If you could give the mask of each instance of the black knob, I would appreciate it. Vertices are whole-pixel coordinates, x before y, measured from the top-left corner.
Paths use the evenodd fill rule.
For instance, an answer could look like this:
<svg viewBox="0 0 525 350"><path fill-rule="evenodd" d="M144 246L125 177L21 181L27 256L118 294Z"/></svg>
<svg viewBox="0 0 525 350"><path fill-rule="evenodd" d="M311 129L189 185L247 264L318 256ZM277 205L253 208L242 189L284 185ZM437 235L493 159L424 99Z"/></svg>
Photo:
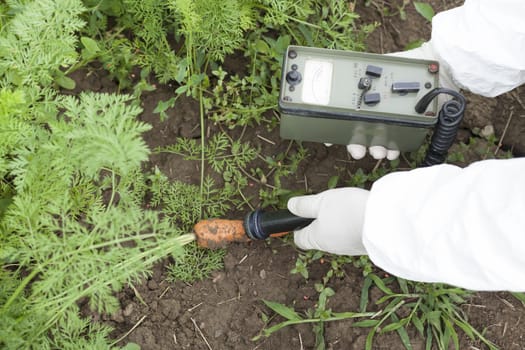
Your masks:
<svg viewBox="0 0 525 350"><path fill-rule="evenodd" d="M358 83L358 88L364 90L368 90L371 88L372 80L368 77L361 77Z"/></svg>
<svg viewBox="0 0 525 350"><path fill-rule="evenodd" d="M302 79L301 74L296 70L291 70L293 71L289 71L286 75L286 81L291 85L296 85L300 83Z"/></svg>

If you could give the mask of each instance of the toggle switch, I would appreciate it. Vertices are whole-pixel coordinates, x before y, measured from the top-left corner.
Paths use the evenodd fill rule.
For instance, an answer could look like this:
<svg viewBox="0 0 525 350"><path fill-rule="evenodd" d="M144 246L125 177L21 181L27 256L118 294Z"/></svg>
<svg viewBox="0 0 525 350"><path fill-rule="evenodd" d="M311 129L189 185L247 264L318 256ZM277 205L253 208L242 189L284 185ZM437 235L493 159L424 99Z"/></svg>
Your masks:
<svg viewBox="0 0 525 350"><path fill-rule="evenodd" d="M381 100L380 93L377 93L373 92L375 93L368 93L364 95L363 100L363 101L366 105L371 106L378 104L380 101Z"/></svg>
<svg viewBox="0 0 525 350"><path fill-rule="evenodd" d="M417 93L420 89L420 83L418 82L394 82L392 85L392 89L391 87L392 92L401 94L412 93Z"/></svg>
<svg viewBox="0 0 525 350"><path fill-rule="evenodd" d="M371 65L367 65L365 73L366 75L371 76L377 78L381 76L383 68L378 66Z"/></svg>

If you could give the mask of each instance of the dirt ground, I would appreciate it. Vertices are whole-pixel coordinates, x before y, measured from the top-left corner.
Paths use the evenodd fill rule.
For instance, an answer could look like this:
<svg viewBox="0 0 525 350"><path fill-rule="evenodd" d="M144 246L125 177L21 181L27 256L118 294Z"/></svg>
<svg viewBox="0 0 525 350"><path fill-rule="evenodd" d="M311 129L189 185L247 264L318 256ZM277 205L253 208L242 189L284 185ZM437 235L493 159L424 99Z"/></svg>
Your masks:
<svg viewBox="0 0 525 350"><path fill-rule="evenodd" d="M326 272L329 264L314 263L310 268L310 279L306 281L300 275L291 273L299 253L291 244L278 239L267 242L232 245L228 247L223 269L204 281L191 284L167 282L165 264L157 266L152 277L134 289L127 288L120 293L121 311L112 316L99 318L115 328L113 335L115 339L126 336L120 344L135 342L144 350L167 349L313 349L315 339L310 325L284 328L270 337L255 342L251 340L263 327L262 314L272 314L260 300L264 299L279 302L302 311L315 305L318 295L313 286ZM458 140L465 142L480 131L493 127L495 134L502 141L501 150L512 150L517 157L525 153L525 141L523 137L525 129L525 93L523 88L494 99L488 99L467 94L468 102L467 112ZM525 348L523 330L525 307L508 293L477 293L464 308L471 323L502 349L511 350ZM383 24L368 39L369 52L382 53L401 50L409 43L419 39L427 40L430 36L430 25L417 13L412 5L406 6L407 20L402 20L399 15L381 15L375 5L389 2L375 1L367 8L362 1L358 1L355 9L364 23L379 21ZM175 108L168 111L169 117L164 123L152 112L159 100L166 100L173 96L173 86L158 86L157 90L143 95L144 112L142 118L154 126L145 138L151 148L171 144L177 136L198 137L198 105L191 100L179 99ZM368 158L360 161L351 161L343 147L335 146L330 148L314 143L307 144L310 155L306 163L297 173L295 183L286 184L290 189L304 187L306 180L311 191L325 190L328 179L335 174L341 174L342 167L350 172L358 168L370 171L377 163ZM362 280L361 271L353 266L345 266L345 277L333 279L330 285L336 294L329 299L328 307L337 312L358 310ZM326 323L326 341L328 349L363 349L368 329L351 327L351 321ZM196 163L183 160L177 155L152 155L149 163L157 166L171 178L183 180L189 183L198 183L200 172ZM270 132L263 128L251 128L246 131L244 138L260 144L262 156L277 154L287 147L289 141L279 140L278 127ZM403 349L397 333L376 336L374 349ZM105 91L112 89L112 82L92 76L82 80L82 84L92 90ZM431 1L436 12L458 5L461 1ZM482 345L470 342L464 335L461 341L462 349L484 349ZM411 333L414 349L424 349L424 343L412 329ZM464 163L480 159L478 155L471 155ZM262 136L276 144L267 143L256 135Z"/></svg>

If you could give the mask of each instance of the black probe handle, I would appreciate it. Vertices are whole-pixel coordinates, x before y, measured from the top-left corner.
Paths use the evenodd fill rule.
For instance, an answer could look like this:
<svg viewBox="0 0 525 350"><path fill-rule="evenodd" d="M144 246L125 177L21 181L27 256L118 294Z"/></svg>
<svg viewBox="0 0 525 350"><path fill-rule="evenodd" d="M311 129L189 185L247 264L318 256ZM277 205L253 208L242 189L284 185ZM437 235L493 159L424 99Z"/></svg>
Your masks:
<svg viewBox="0 0 525 350"><path fill-rule="evenodd" d="M249 213L246 216L243 223L246 234L250 239L257 240L263 240L267 238L272 234L277 233L293 231L304 227L310 224L315 219L311 218L307 218L296 216L286 209L274 211L269 211L267 212L260 209Z"/></svg>

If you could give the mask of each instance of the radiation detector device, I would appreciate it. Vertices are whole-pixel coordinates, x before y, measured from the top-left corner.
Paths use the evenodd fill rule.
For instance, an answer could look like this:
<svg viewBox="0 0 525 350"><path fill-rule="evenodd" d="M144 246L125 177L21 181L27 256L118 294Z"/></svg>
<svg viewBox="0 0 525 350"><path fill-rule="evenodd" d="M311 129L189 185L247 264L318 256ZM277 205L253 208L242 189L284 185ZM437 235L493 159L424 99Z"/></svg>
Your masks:
<svg viewBox="0 0 525 350"><path fill-rule="evenodd" d="M351 144L359 144L367 146L383 146L388 149L405 152L417 150L438 121L437 99L429 99L422 105L420 101L439 86L439 62L431 60L415 59L367 53L298 46L289 46L284 56L279 104L281 115L280 132L281 138L288 139L346 145Z"/></svg>

